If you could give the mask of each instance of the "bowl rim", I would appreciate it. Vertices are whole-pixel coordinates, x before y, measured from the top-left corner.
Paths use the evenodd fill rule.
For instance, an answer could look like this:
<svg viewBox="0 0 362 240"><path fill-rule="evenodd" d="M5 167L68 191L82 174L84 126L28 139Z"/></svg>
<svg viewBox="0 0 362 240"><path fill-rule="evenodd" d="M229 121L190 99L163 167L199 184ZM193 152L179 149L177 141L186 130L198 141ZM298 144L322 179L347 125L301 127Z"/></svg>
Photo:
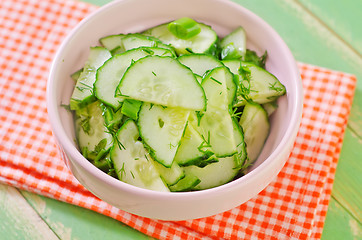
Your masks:
<svg viewBox="0 0 362 240"><path fill-rule="evenodd" d="M217 2L230 5L247 15L255 21L264 26L265 30L280 43L281 49L283 49L283 56L287 57L290 64L290 70L296 78L292 80L295 83L294 88L295 95L291 97L293 100L291 124L287 128L279 143L274 150L259 166L240 178L225 184L212 188L198 191L180 192L160 192L137 187L123 182L106 174L96 167L85 158L83 156L73 144L73 140L69 139L61 122L59 111L59 106L54 96L56 91L54 84L54 79L56 79L55 72L58 64L61 60L63 50L73 37L76 32L85 27L90 19L112 8L116 5L129 2L129 0L116 0L105 5L99 8L80 21L68 34L62 42L56 53L51 65L50 72L47 83L47 90L46 94L48 115L53 133L59 146L67 150L69 157L73 159L90 174L101 181L114 187L122 191L129 192L135 195L141 195L146 197L159 198L187 198L191 196L195 198L202 198L209 195L213 195L215 192L220 193L226 191L232 191L236 186L241 184L245 185L254 179L259 177L267 168L267 166L272 164L276 156L283 152L286 154L288 150L284 147L290 142L290 138L293 138L293 143L299 129L302 115L303 101L303 89L298 67L296 62L286 43L270 25L260 17L246 8L234 2L221 0L213 0Z"/></svg>

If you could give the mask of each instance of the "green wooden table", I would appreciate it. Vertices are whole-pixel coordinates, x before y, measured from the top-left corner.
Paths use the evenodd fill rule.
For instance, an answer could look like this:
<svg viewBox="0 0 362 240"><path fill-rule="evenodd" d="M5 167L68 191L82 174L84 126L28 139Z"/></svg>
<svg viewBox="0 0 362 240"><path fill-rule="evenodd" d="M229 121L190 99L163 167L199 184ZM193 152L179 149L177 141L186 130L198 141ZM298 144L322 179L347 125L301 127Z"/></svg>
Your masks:
<svg viewBox="0 0 362 240"><path fill-rule="evenodd" d="M344 239L362 239L362 116L362 0L357 0L234 0L259 15L272 25L286 42L295 56L296 60L350 73L355 74L358 80L354 101L337 170L329 208L322 237L323 240ZM86 239L148 239L150 238L112 219L88 210L7 186L0 185L0 239L75 239L79 240ZM103 5L111 0L85 0L96 5Z"/></svg>

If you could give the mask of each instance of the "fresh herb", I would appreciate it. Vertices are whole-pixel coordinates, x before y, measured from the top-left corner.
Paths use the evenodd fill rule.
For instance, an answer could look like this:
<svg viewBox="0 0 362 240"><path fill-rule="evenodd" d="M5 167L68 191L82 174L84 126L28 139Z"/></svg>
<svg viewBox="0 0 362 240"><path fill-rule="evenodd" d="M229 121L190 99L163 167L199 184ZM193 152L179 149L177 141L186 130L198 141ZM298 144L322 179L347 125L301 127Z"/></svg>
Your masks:
<svg viewBox="0 0 362 240"><path fill-rule="evenodd" d="M174 148L178 146L178 144L174 145L171 143L169 143L169 145L170 149Z"/></svg>
<svg viewBox="0 0 362 240"><path fill-rule="evenodd" d="M222 85L222 83L213 77L209 78L218 84L221 85Z"/></svg>
<svg viewBox="0 0 362 240"><path fill-rule="evenodd" d="M125 147L117 137L113 138L116 140L117 145L120 150L123 150L121 149L126 150L126 148Z"/></svg>
<svg viewBox="0 0 362 240"><path fill-rule="evenodd" d="M91 127L90 122L90 118L92 117L88 116L81 116L80 125L84 132L88 135L90 134Z"/></svg>
<svg viewBox="0 0 362 240"><path fill-rule="evenodd" d="M240 66L238 70L239 75L242 77L242 81L239 81L238 94L239 95L245 99L247 101L251 101L250 95L251 89L250 91L251 83L250 85L251 77L251 72L249 68L240 64Z"/></svg>
<svg viewBox="0 0 362 240"><path fill-rule="evenodd" d="M202 152L206 151L203 149L208 148L212 147L211 146L210 141L210 131L208 131L208 135L206 140L205 137L205 136L201 134L202 140L203 140L201 144L198 146L198 150Z"/></svg>
<svg viewBox="0 0 362 240"><path fill-rule="evenodd" d="M130 172L132 176L134 180L135 178L135 177L132 171L130 171Z"/></svg>
<svg viewBox="0 0 362 240"><path fill-rule="evenodd" d="M236 118L240 117L240 116L242 113L239 108L234 108L230 107L229 110L230 114L232 118Z"/></svg>
<svg viewBox="0 0 362 240"><path fill-rule="evenodd" d="M104 132L111 134L113 139L113 142L115 142L120 150L124 150L126 149L125 147L118 138L117 135L117 133L118 129L116 128L110 127Z"/></svg>
<svg viewBox="0 0 362 240"><path fill-rule="evenodd" d="M71 112L70 104L63 104L63 103L59 105L69 112Z"/></svg>
<svg viewBox="0 0 362 240"><path fill-rule="evenodd" d="M125 168L125 164L123 161L122 167L119 171L119 178L121 181L126 174Z"/></svg>
<svg viewBox="0 0 362 240"><path fill-rule="evenodd" d="M244 61L246 62L250 62L256 65L265 69L265 65L267 57L268 55L266 50L263 55L260 57L258 56L256 52L251 50L247 49L244 57Z"/></svg>
<svg viewBox="0 0 362 240"><path fill-rule="evenodd" d="M150 49L146 48L142 48L142 52L143 51L150 55L154 55L154 51Z"/></svg>
<svg viewBox="0 0 362 240"><path fill-rule="evenodd" d="M250 82L251 78L251 70L246 66L245 65L243 66L241 62L240 65L238 69L238 72L241 77L242 75L242 80L246 80L246 81Z"/></svg>
<svg viewBox="0 0 362 240"><path fill-rule="evenodd" d="M122 93L118 87L116 90L116 95L122 97L129 98L129 96L127 95L122 94Z"/></svg>
<svg viewBox="0 0 362 240"><path fill-rule="evenodd" d="M103 139L95 146L94 151L98 153L105 149L105 148L107 144L107 139L105 138Z"/></svg>
<svg viewBox="0 0 362 240"><path fill-rule="evenodd" d="M194 53L192 49L188 48L185 48L186 51L190 53Z"/></svg>
<svg viewBox="0 0 362 240"><path fill-rule="evenodd" d="M163 128L164 124L164 122L160 117L158 120L159 127L162 128Z"/></svg>
<svg viewBox="0 0 362 240"><path fill-rule="evenodd" d="M81 81L79 81L79 84L82 86L76 86L77 89L82 92L85 90L87 90L91 92L93 92L93 87Z"/></svg>
<svg viewBox="0 0 362 240"><path fill-rule="evenodd" d="M204 115L205 114L199 111L196 111L197 123L199 127L200 125L201 119Z"/></svg>
<svg viewBox="0 0 362 240"><path fill-rule="evenodd" d="M283 87L279 87L275 85L279 82L275 82L273 83L269 83L269 89L280 93L280 92L284 92L284 88Z"/></svg>

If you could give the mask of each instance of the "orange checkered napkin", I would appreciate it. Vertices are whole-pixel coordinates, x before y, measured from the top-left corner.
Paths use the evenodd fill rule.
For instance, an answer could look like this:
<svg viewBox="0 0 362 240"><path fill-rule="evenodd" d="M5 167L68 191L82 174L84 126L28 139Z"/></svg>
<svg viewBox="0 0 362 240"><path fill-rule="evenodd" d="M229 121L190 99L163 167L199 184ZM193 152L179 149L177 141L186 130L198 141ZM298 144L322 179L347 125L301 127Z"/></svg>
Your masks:
<svg viewBox="0 0 362 240"><path fill-rule="evenodd" d="M287 163L274 181L257 196L238 207L211 217L187 221L169 222L139 217L120 210L107 204L94 196L78 183L66 167L58 153L47 118L45 94L48 71L56 50L67 33L85 16L97 8L81 2L66 0L0 0L0 182L96 211L121 221L151 236L162 239L293 239L320 238L331 192L333 180L355 88L356 78L351 75L301 63L299 65L305 92L304 110L301 125L293 150Z"/></svg>

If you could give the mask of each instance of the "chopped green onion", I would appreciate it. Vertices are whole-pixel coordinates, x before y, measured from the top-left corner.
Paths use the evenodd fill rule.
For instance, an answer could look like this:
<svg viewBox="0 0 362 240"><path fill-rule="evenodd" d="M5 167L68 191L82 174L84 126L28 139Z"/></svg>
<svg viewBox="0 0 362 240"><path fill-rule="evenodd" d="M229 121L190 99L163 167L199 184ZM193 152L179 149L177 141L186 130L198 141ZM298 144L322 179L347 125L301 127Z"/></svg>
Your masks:
<svg viewBox="0 0 362 240"><path fill-rule="evenodd" d="M177 37L181 39L188 39L195 36L200 33L201 29L198 23L192 19L187 17L183 17L176 20L168 24L168 28L171 33Z"/></svg>
<svg viewBox="0 0 362 240"><path fill-rule="evenodd" d="M134 120L137 120L138 118L138 113L140 108L143 102L131 99L126 99L126 101L125 99L122 105L121 112L121 113L129 117Z"/></svg>
<svg viewBox="0 0 362 240"><path fill-rule="evenodd" d="M231 42L224 47L221 52L221 56L220 56L222 60L233 59L240 59L242 56L238 50L237 47L236 49L233 42Z"/></svg>

